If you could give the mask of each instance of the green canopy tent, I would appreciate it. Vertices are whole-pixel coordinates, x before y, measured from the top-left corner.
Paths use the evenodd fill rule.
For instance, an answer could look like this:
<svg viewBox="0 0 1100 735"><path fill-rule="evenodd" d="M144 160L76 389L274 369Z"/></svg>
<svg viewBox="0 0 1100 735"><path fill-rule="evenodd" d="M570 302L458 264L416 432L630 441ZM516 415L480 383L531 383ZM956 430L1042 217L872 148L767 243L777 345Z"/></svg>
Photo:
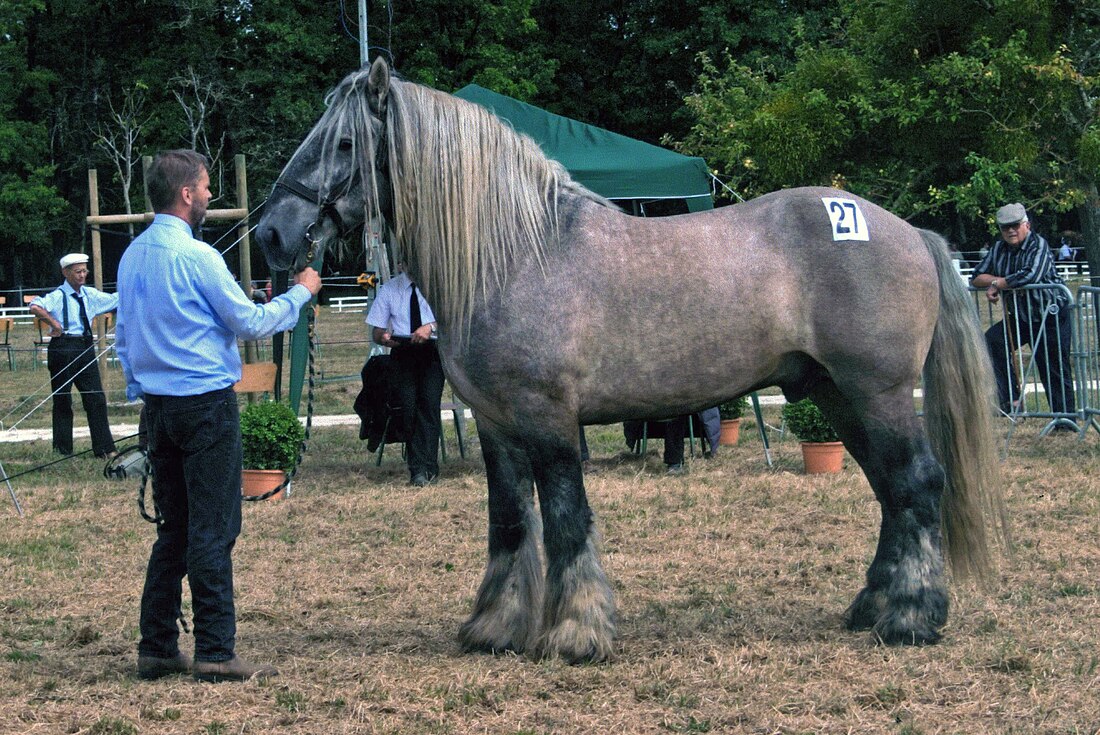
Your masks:
<svg viewBox="0 0 1100 735"><path fill-rule="evenodd" d="M684 155L565 117L472 84L455 91L455 96L480 105L492 111L518 131L533 138L549 157L560 162L578 182L602 196L616 200L645 200L684 199L690 212L713 208L710 173L703 159Z"/></svg>

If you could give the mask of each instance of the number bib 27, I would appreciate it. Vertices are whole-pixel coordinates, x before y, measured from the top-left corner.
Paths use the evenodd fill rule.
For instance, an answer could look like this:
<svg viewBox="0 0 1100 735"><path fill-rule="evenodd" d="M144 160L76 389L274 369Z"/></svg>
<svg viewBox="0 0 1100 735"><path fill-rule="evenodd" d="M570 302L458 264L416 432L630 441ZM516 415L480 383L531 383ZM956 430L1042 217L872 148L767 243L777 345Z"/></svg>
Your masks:
<svg viewBox="0 0 1100 735"><path fill-rule="evenodd" d="M830 219L832 230L833 241L869 241L869 233L865 219L857 203L851 199L836 197L821 197Z"/></svg>

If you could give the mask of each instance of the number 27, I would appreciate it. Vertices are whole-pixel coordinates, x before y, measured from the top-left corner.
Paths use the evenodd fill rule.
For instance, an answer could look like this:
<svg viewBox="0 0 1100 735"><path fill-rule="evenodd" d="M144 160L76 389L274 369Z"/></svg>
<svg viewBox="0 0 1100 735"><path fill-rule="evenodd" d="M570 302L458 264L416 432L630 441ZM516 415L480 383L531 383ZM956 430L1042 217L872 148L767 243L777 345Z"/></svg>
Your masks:
<svg viewBox="0 0 1100 735"><path fill-rule="evenodd" d="M856 206L854 202L842 202L834 201L830 203L830 210L834 212L839 212L839 216L835 223L835 229L838 234L858 233L858 218L856 215ZM850 215L851 227L846 224Z"/></svg>

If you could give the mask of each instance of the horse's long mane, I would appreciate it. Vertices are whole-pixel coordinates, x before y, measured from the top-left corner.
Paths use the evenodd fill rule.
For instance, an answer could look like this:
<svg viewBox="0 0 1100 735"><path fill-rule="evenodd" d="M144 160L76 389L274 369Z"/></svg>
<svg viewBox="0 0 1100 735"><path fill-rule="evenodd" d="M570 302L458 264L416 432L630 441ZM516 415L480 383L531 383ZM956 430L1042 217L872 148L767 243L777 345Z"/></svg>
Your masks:
<svg viewBox="0 0 1100 735"><path fill-rule="evenodd" d="M386 173L393 188L392 227L399 252L437 313L454 333L464 334L475 305L503 286L512 264L530 258L542 264L548 245L558 236L558 207L562 194L571 193L610 207L614 205L575 182L561 164L546 157L534 140L515 131L485 108L423 86L391 77L382 137L387 148ZM361 152L356 159L375 193L380 176L371 154L378 121L370 112L366 69L345 80L330 96L328 116L335 128L353 129ZM377 209L377 201L367 203L368 221Z"/></svg>

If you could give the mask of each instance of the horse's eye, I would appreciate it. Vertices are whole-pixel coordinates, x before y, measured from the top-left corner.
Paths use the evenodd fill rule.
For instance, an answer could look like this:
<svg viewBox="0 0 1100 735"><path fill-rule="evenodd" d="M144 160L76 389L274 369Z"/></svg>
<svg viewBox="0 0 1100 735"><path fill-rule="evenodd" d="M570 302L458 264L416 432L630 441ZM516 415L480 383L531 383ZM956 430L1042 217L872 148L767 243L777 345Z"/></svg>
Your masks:
<svg viewBox="0 0 1100 735"><path fill-rule="evenodd" d="M352 149L353 145L351 138L342 138L339 142L339 150L344 151L348 151Z"/></svg>

